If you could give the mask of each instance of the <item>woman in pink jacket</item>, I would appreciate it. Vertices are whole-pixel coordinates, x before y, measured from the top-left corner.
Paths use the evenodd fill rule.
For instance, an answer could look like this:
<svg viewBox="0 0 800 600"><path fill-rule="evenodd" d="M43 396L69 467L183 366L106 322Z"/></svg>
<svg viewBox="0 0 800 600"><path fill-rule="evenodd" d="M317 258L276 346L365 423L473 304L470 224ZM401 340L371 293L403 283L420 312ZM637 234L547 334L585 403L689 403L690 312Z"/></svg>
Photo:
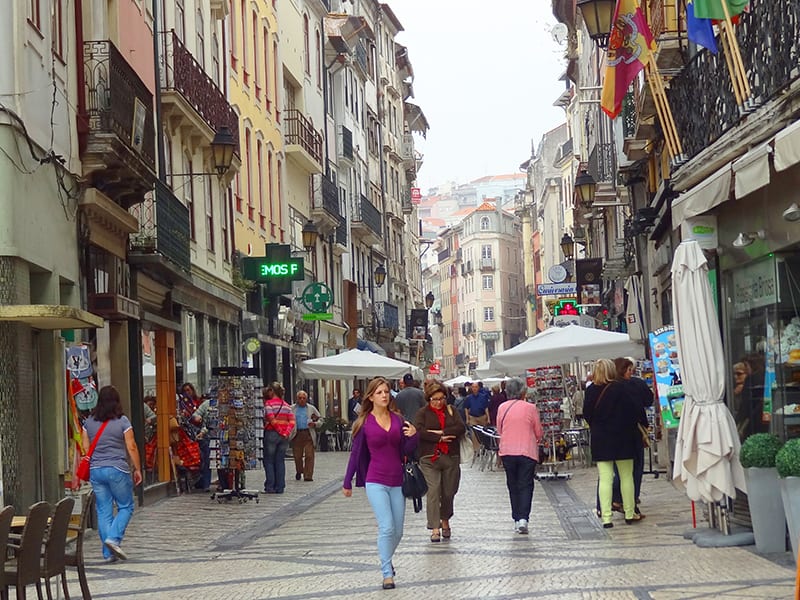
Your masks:
<svg viewBox="0 0 800 600"><path fill-rule="evenodd" d="M538 410L535 404L529 403L525 400L526 384L521 378L514 378L506 382L506 390L509 400L499 406L497 416L497 427L500 437L499 452L506 475L513 518L515 523L515 533L527 534L533 495L535 469L539 459L538 450L539 440L544 436Z"/></svg>

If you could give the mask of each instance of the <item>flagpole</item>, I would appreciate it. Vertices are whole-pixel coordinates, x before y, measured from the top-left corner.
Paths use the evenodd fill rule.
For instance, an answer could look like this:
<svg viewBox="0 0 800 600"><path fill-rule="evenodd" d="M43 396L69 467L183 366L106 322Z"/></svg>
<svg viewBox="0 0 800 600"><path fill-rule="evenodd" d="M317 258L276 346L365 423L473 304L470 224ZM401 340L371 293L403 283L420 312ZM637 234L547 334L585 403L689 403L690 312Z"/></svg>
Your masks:
<svg viewBox="0 0 800 600"><path fill-rule="evenodd" d="M736 39L730 14L726 0L720 0L721 5L725 16L726 25L730 35L730 42L733 51L732 53L734 62L738 68L741 78L745 99L750 99L752 92L746 74L737 39Z"/></svg>
<svg viewBox="0 0 800 600"><path fill-rule="evenodd" d="M674 119L659 70L655 58L651 52L649 62L650 66L648 78L653 89L654 94L654 98L658 96L662 106L662 122L667 142L671 145L673 153L673 158L678 159L683 153L682 146Z"/></svg>
<svg viewBox="0 0 800 600"><path fill-rule="evenodd" d="M656 78L651 68L647 68L647 77L653 96L654 101L658 113L658 117L661 123L668 151L672 159L677 158L677 153L673 139L671 128L666 116L659 89L655 80Z"/></svg>
<svg viewBox="0 0 800 600"><path fill-rule="evenodd" d="M743 91L740 89L741 83L738 76L738 69L734 66L732 57L733 51L730 46L730 41L727 27L723 25L720 38L724 46L723 52L731 80L733 90L736 100L737 105L741 107L743 104Z"/></svg>

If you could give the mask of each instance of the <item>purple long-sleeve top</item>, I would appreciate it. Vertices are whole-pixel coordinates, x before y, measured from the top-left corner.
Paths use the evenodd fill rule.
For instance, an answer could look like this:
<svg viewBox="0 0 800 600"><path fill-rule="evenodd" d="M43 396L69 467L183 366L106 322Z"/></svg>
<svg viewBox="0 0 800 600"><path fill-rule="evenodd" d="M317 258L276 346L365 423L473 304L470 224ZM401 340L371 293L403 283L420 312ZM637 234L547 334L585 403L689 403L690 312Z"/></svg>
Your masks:
<svg viewBox="0 0 800 600"><path fill-rule="evenodd" d="M363 425L352 440L352 448L342 488L352 489L352 479L355 474L357 487L364 487L366 482L376 483L392 487L402 486L403 477L403 456L412 457L418 443L418 433L406 438L403 433L404 418L395 413L390 413L390 427L388 431L383 429L372 414L368 415Z"/></svg>

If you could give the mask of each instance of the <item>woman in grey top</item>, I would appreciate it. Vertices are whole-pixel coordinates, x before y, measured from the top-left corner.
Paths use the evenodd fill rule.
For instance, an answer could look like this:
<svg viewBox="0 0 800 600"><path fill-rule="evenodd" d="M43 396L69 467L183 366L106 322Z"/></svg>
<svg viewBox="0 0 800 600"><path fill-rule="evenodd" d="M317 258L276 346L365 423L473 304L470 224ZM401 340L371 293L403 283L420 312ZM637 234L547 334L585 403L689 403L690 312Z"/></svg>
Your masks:
<svg viewBox="0 0 800 600"><path fill-rule="evenodd" d="M142 482L140 458L131 423L123 414L119 393L113 386L105 386L100 390L97 405L83 424L82 443L84 454L88 451L91 442L99 435L94 451L91 457L90 482L95 493L99 535L101 540L104 559L109 562L128 558L120 546L127 526L133 514L134 505L133 488ZM113 506L116 502L117 512L114 516ZM133 480L129 465L133 464Z"/></svg>

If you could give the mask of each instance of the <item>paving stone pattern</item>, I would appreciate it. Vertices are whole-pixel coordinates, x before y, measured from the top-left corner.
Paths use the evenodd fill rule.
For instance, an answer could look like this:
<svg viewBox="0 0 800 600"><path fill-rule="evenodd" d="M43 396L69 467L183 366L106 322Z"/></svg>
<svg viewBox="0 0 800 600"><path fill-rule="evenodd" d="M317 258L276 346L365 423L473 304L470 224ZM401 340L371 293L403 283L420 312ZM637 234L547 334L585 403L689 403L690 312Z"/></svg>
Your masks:
<svg viewBox="0 0 800 600"><path fill-rule="evenodd" d="M464 468L450 542L430 543L423 512L415 515L409 503L404 538L395 557L397 590L382 591L375 540L376 526L363 489L357 489L349 500L341 495L341 481L347 457L346 453L318 453L314 482L295 481L293 465L287 460L287 487L284 495L262 495L259 503L219 503L200 493L171 498L137 510L122 546L131 559L111 565L102 564L98 537L91 530L86 550L90 585L94 598L169 599L268 599L365 598L508 599L545 598L593 600L754 599L785 599L793 596L794 574L786 554L771 560L756 554L752 548L698 548L682 536L691 525L690 501L664 479L645 476L642 510L648 517L638 525L626 526L621 515L615 515L615 528L604 531L593 514L596 478L594 469L575 469L572 480L537 482L529 536L517 535L513 531L504 473ZM249 487L258 488L264 479L260 472L248 472ZM73 598L79 593L76 577L70 576Z"/></svg>

